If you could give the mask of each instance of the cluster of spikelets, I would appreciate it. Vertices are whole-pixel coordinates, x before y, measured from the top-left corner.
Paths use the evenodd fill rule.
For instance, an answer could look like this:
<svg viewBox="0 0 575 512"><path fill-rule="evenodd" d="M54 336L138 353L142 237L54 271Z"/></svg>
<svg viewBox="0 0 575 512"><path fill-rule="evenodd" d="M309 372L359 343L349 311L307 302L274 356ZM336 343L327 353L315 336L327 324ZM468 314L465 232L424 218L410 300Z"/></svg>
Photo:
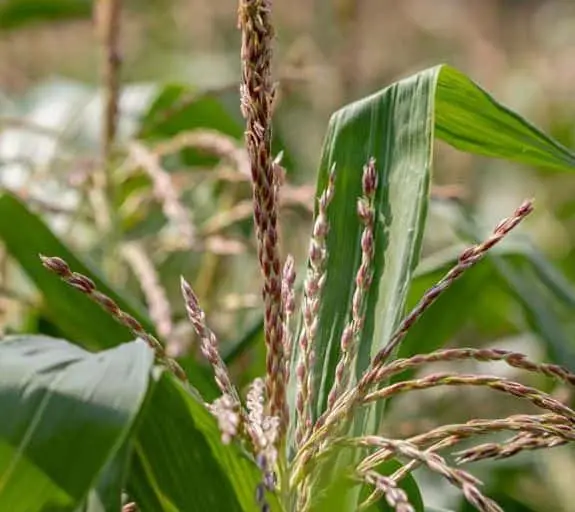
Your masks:
<svg viewBox="0 0 575 512"><path fill-rule="evenodd" d="M329 207L336 185L336 169L331 169L326 188L319 198L309 249L308 269L304 281L300 312L302 327L298 335L291 327L296 313L294 260L288 256L282 266L278 245L277 220L280 167L271 155L271 119L275 92L270 71L273 30L270 18L271 0L240 0L239 23L242 33L242 111L246 119L246 148L249 156L253 186L254 219L263 284L266 355L266 378L253 381L244 404L219 352L217 339L206 323L205 316L190 285L182 278L182 290L188 314L201 343L201 351L211 365L222 396L207 406L218 421L224 444L238 437L250 448L263 476L254 496L262 512L269 509L266 493L277 493L284 510L312 510L321 476L341 448L358 448L363 454L346 473L351 480L371 487L373 491L359 507L363 510L383 497L396 511L409 512L415 510L398 482L421 464L454 484L477 510L488 512L501 511L499 506L480 491L481 483L467 472L447 463L437 452L476 436L503 431L514 432L505 442L484 444L456 453L456 464L505 457L524 451L557 446L575 440L575 411L546 393L506 379L492 376L443 373L387 384L390 377L429 363L471 360L482 362L502 361L515 368L535 372L575 386L575 375L556 365L532 363L522 354L496 349L449 349L389 361L412 325L449 286L532 211L532 204L526 201L483 242L462 252L456 265L429 291L406 317L357 382L352 379L365 312L364 302L371 285L375 230L374 199L378 184L377 162L370 158L363 170L362 182L363 196L357 199L357 216L363 227L361 239L361 262L356 275L349 322L343 330L334 381L327 400L327 408L317 419L312 415L314 350L318 315L326 276L326 239L329 229ZM541 414L514 415L501 419L475 419L466 423L447 425L404 439L393 439L378 435L350 435L358 410L401 393L440 386L482 386L522 399L543 410ZM152 347L158 360L185 383L187 377L178 364L167 356L161 343L110 299L98 291L90 279L72 271L60 257L42 257L45 266L91 298ZM376 468L394 457L406 463L393 474L381 475ZM290 417L286 393L287 383L296 379L295 414ZM294 432L294 446L287 446L287 432ZM292 351L297 342L297 357L292 367Z"/></svg>

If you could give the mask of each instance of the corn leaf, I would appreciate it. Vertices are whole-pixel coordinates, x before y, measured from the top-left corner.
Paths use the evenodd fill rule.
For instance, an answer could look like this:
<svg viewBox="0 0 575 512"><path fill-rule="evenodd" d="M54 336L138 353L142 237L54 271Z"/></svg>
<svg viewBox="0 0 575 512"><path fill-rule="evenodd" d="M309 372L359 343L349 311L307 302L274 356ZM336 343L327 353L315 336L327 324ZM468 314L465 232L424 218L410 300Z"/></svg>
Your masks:
<svg viewBox="0 0 575 512"><path fill-rule="evenodd" d="M134 461L127 487L143 512L202 511L210 510L257 511L255 491L261 477L257 466L235 445L225 446L221 441L221 434L214 419L204 406L169 374L164 373L160 377L150 400L149 411L144 417L135 440L135 452ZM277 510L277 503L272 501L272 510Z"/></svg>
<svg viewBox="0 0 575 512"><path fill-rule="evenodd" d="M99 290L114 300L120 308L134 316L148 332L154 334L154 328L143 308L118 291L95 269L74 252L49 229L39 216L29 210L26 204L8 192L0 193L0 238L10 255L22 268L27 275L34 283L43 296L43 311L50 320L67 338L80 345L92 350L100 350L112 347L129 340L133 337L130 331L115 320L98 305L45 269L41 264L38 255L58 256L67 261L72 270L90 277L95 283ZM215 388L212 379L196 361L188 358L185 367L191 382L199 391L210 396Z"/></svg>
<svg viewBox="0 0 575 512"><path fill-rule="evenodd" d="M385 345L401 319L413 273L419 258L421 240L428 204L428 187L432 163L433 141L437 137L462 150L554 170L575 171L575 155L510 110L501 105L459 71L444 65L422 71L373 95L344 107L332 116L325 138L317 185L317 196L325 188L329 169L336 167L336 191L329 212L327 279L318 317L318 336L315 342L316 362L313 375L316 392L312 404L315 417L324 411L338 358L341 334L346 323L361 253L360 245L361 227L356 212L356 203L361 194L361 171L370 157L375 157L380 185L376 197L377 221L375 237L374 280L367 302L366 320L361 335L359 353L355 375L363 373L373 355ZM368 430L374 432L380 422L381 411L372 416Z"/></svg>
<svg viewBox="0 0 575 512"><path fill-rule="evenodd" d="M129 435L149 389L153 352L142 342L135 342L95 354L90 353L63 340L39 336L13 336L0 342L0 407L3 417L0 427L0 509L25 512L35 510L74 510L83 502L94 482L123 445Z"/></svg>

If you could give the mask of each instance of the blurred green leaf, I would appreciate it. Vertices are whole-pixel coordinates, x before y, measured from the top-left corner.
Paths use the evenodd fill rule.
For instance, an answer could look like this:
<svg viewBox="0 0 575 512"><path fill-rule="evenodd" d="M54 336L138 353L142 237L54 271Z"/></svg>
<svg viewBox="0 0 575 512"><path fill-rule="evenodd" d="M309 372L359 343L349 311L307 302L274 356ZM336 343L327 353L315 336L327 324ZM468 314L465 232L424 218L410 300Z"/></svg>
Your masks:
<svg viewBox="0 0 575 512"><path fill-rule="evenodd" d="M141 136L152 138L167 138L183 131L199 128L206 129L210 128L238 139L243 136L243 130L238 120L233 117L222 104L216 94L204 93L187 85L177 84L170 84L163 87L159 92L141 121Z"/></svg>
<svg viewBox="0 0 575 512"><path fill-rule="evenodd" d="M261 478L258 468L234 445L226 446L221 443L221 433L215 420L205 407L193 397L169 373L163 373L152 395L148 410L140 425L135 444L135 456L128 484L130 494L134 497L142 512L177 511L201 512L209 510L244 511L256 511L255 490Z"/></svg>
<svg viewBox="0 0 575 512"><path fill-rule="evenodd" d="M45 300L44 305L48 316L62 331L66 336L88 348L95 349L109 348L133 338L129 330L119 324L107 313L85 296L75 290L43 267L38 254L60 257L67 261L72 269L93 279L99 289L114 300L121 308L134 316L150 332L155 331L143 309L122 297L109 286L96 270L84 263L55 236L37 215L31 212L22 201L8 192L0 193L0 239L4 244L9 254L16 260L42 293Z"/></svg>
<svg viewBox="0 0 575 512"><path fill-rule="evenodd" d="M140 137L149 140L158 140L167 139L184 132L195 130L212 130L236 139L239 143L243 141L244 133L244 123L240 112L237 107L240 103L239 94L234 86L231 92L225 88L220 91L204 91L182 84L170 84L163 87L152 102L150 107L141 120ZM212 156L203 154L192 148L187 148L179 153L179 163L191 166L206 166L213 165L217 160ZM289 168L292 164L291 157L282 140L281 134L275 133L272 148L275 155L283 150L282 164Z"/></svg>
<svg viewBox="0 0 575 512"><path fill-rule="evenodd" d="M0 29L14 29L32 23L57 21L78 18L86 18L90 16L92 11L91 6L91 0L4 0L0 6Z"/></svg>
<svg viewBox="0 0 575 512"><path fill-rule="evenodd" d="M133 315L149 333L154 333L154 328L143 309L113 289L97 271L84 262L53 234L38 216L28 210L25 204L10 193L0 193L0 239L4 244L8 252L18 263L43 294L45 313L54 324L72 340L90 349L99 350L117 345L134 338L129 330L115 321L109 314L84 295L59 279L41 265L38 254L60 257L67 261L72 270L90 277L101 292L113 299L121 309ZM186 363L186 369L191 383L202 392L213 390L215 386L209 375L201 369L197 361L189 359Z"/></svg>
<svg viewBox="0 0 575 512"><path fill-rule="evenodd" d="M212 130L240 141L243 136L243 129L240 123L227 110L215 94L205 94L186 85L170 84L161 89L150 107L141 120L140 137L146 140L159 140L168 139L184 132L195 130ZM212 155L208 155L193 148L185 148L177 154L179 165L212 166L218 160ZM173 160L176 156L169 157Z"/></svg>
<svg viewBox="0 0 575 512"><path fill-rule="evenodd" d="M84 498L95 480L128 437L148 390L150 372L153 362L153 352L142 342L133 342L96 354L90 353L63 340L39 336L13 336L0 341L0 407L3 417L0 427L0 509L13 511L50 510L74 510Z"/></svg>

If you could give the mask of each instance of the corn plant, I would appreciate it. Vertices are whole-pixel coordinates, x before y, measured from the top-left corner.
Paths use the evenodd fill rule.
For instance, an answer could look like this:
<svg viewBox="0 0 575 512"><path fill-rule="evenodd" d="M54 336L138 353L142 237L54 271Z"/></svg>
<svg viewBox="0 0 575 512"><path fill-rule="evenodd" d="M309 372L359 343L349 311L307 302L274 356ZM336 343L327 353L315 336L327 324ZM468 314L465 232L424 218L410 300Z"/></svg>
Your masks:
<svg viewBox="0 0 575 512"><path fill-rule="evenodd" d="M181 289L186 311L213 374L212 384L198 366L185 369L168 353L145 314L133 307L60 243L60 253L39 256L21 249L36 232L3 234L6 246L48 294L67 286L74 289L73 300L53 306L66 318L68 332L84 333L83 319L97 307L104 311L80 347L70 341L43 336L9 335L0 343L0 509L15 511L251 511L394 510L402 512L427 511L412 473L421 466L447 480L478 511L491 512L503 509L482 491L482 483L460 465L566 444L575 439L575 411L550 393L500 376L449 371L419 375L413 372L433 363L495 362L561 382L568 387L575 385L575 374L560 365L532 361L521 353L493 348L447 348L406 355L401 350L411 329L424 315L433 327L434 305L466 271L477 264L533 211L533 201L526 200L487 236L460 252L442 278L406 313L407 295L417 267L428 205L433 143L436 137L461 150L559 171L575 170L575 155L499 103L457 70L441 65L396 83L335 113L329 124L319 168L315 212L299 307L295 261L279 251L278 215L284 172L271 150L274 95L272 64L273 31L270 0L239 0L239 25L242 35L241 104L253 194L253 218L261 271L266 373L252 383L246 393L236 387L207 318L191 285L182 276ZM403 439L385 433L388 405L399 395L443 386L479 387L510 396L530 406L527 412L513 411L500 419L472 417L465 423L447 424ZM509 438L462 449L462 443L490 433L509 433ZM23 205L6 192L0 198L0 207L21 216ZM196 388L217 390L218 398L208 402ZM54 236L38 224L37 233L53 242ZM455 450L455 460L441 453ZM122 327L109 327L112 318Z"/></svg>

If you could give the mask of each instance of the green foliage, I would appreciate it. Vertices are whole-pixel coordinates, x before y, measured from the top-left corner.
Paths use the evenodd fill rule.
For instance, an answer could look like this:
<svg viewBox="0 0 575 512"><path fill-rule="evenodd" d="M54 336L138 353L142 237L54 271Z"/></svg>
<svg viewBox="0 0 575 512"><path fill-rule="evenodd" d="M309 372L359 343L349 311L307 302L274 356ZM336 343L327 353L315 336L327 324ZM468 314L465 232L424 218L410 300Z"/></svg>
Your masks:
<svg viewBox="0 0 575 512"><path fill-rule="evenodd" d="M13 511L46 510L72 510L81 503L102 471L129 440L136 419L150 387L150 371L154 356L143 342L125 344L113 349L93 354L62 340L36 336L7 337L0 345L0 371L2 376L0 398L3 420L0 425L0 508Z"/></svg>
<svg viewBox="0 0 575 512"><path fill-rule="evenodd" d="M22 268L43 294L45 313L64 335L90 349L97 350L109 348L131 339L131 334L127 329L119 324L108 314L86 297L82 296L43 268L38 258L39 254L50 255L56 254L65 259L73 266L74 270L92 278L100 290L113 299L123 309L131 314L141 322L148 331L153 332L153 327L142 307L123 297L111 287L97 271L81 261L58 237L54 235L40 218L29 210L23 202L8 192L2 192L0 196L0 236L7 251Z"/></svg>
<svg viewBox="0 0 575 512"><path fill-rule="evenodd" d="M126 488L142 512L223 510L258 511L254 495L262 475L243 445L222 445L220 429L203 402L213 397L214 387L205 370L190 356L183 363L192 385L186 386L153 364L151 351L141 342L130 342L130 333L79 292L75 291L42 268L37 254L61 256L74 270L93 278L98 288L153 332L153 323L128 293L118 291L45 226L44 221L11 193L0 194L0 236L8 254L16 261L43 295L43 312L70 342L43 337L12 337L0 342L0 409L10 420L0 423L0 509L30 511L53 509L80 511L120 510L120 492ZM317 187L318 195L326 185L328 169L336 165L336 191L329 213L327 281L319 313L316 346L314 417L324 412L340 351L339 343L348 315L361 253L361 227L356 214L356 202L361 193L361 168L373 155L379 176L375 241L374 282L369 295L355 378L364 372L374 354L386 344L404 314L406 305L411 305L456 261L457 251L418 264L427 210L434 141L436 137L462 150L569 173L575 169L575 155L494 100L461 73L444 65L421 72L336 112L331 119L325 140ZM414 327L396 356L405 357L443 347L471 318L478 323L505 322L505 312L519 305L527 327L544 341L550 357L574 367L573 348L559 314L545 304L549 297L562 313L575 306L575 295L570 284L527 244L499 248L446 292L431 312ZM244 130L215 94L199 94L194 98L186 86L169 86L160 91L138 129L139 136L150 143L196 129L211 129L239 140ZM262 337L262 318L254 318L254 327L222 351L227 363L242 362ZM187 148L170 161L168 167L213 165L215 159ZM400 483L418 512L425 509L416 479L410 474ZM323 496L322 506L327 510L348 499L348 487L339 485L336 493ZM462 214L459 227L461 238L467 242L481 238L477 228ZM381 425L382 408L358 426L358 433L375 433ZM120 202L127 200L139 185L122 183ZM387 475L398 469L400 463L392 459L378 469ZM477 297L488 294L490 304L475 307ZM372 510L392 510L382 498ZM269 497L273 511L282 509L276 497ZM370 488L353 488L364 499Z"/></svg>
<svg viewBox="0 0 575 512"><path fill-rule="evenodd" d="M90 16L91 10L91 0L4 0L0 6L0 29L13 29L33 23L50 22L78 18L86 18Z"/></svg>
<svg viewBox="0 0 575 512"><path fill-rule="evenodd" d="M235 446L224 446L221 441L221 434L211 415L202 404L169 375L164 373L160 378L153 392L147 412L143 417L135 443L135 458L131 474L128 479L128 488L140 506L141 510L192 511L216 510L255 511L254 490L258 482L259 474L254 464Z"/></svg>
<svg viewBox="0 0 575 512"><path fill-rule="evenodd" d="M428 187L432 161L434 135L456 147L481 154L566 171L575 171L575 156L495 100L459 72L447 66L438 66L396 83L369 97L344 107L332 116L325 139L317 189L319 194L325 186L329 169L336 165L336 192L329 213L327 280L320 311L314 379L317 391L314 403L315 417L324 412L340 351L339 343L347 318L361 253L360 242L361 227L356 214L356 200L361 194L361 169L371 156L375 157L380 183L376 204L377 224L375 236L374 281L368 301L365 325L362 334L356 376L364 372L374 354L386 344L402 317L413 272L418 262L428 200ZM368 429L373 432L381 422L379 414Z"/></svg>

